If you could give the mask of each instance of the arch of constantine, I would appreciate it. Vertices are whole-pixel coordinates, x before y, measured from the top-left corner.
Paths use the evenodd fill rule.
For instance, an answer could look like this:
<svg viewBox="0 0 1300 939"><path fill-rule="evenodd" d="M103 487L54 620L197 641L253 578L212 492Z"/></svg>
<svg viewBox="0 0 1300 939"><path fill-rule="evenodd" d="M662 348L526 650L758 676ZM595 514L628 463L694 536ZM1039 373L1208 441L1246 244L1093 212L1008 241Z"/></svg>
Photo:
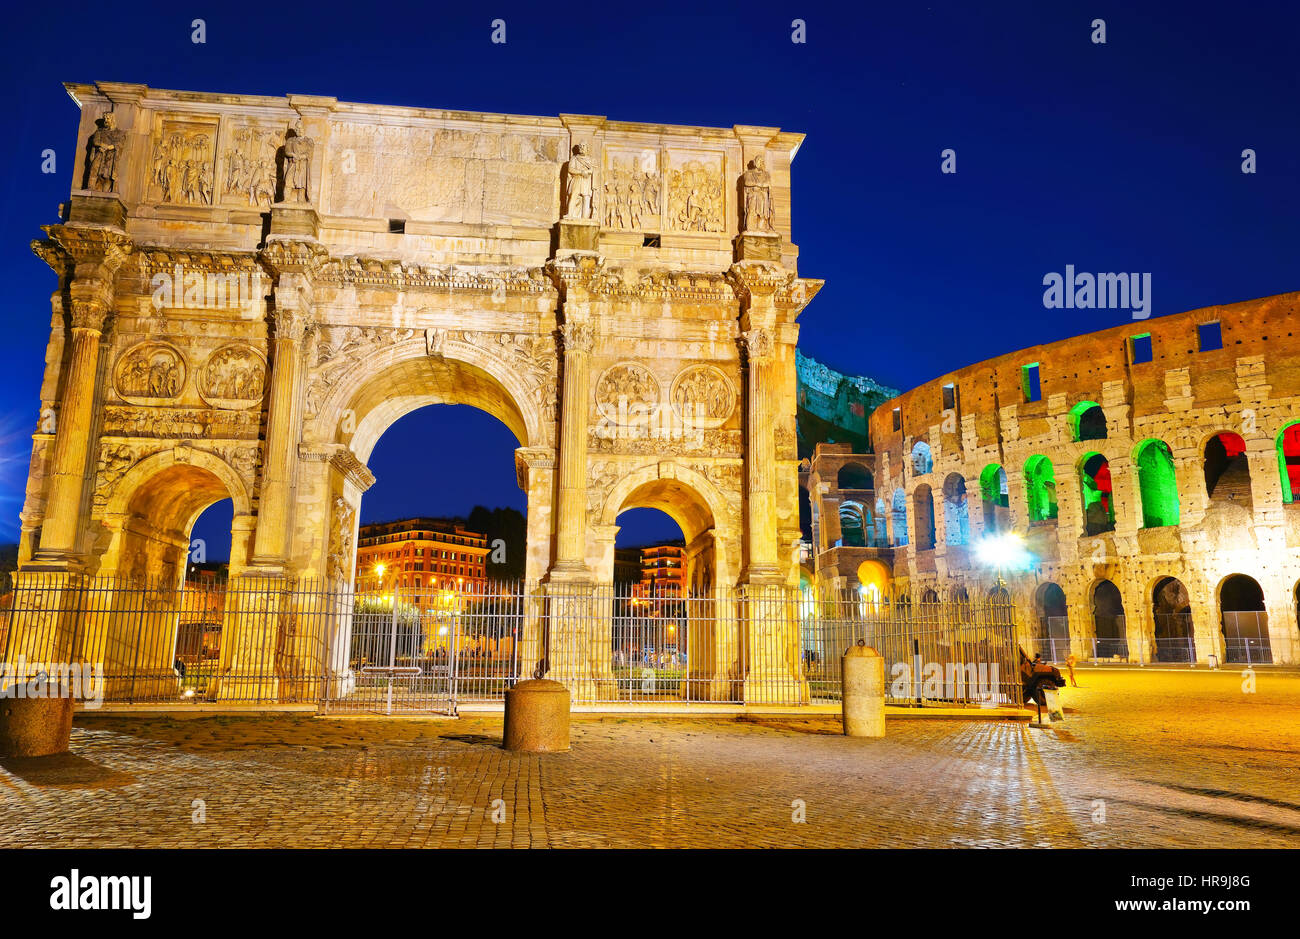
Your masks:
<svg viewBox="0 0 1300 939"><path fill-rule="evenodd" d="M352 583L360 497L375 480L366 463L384 430L409 411L433 403L470 404L500 419L517 437L516 475L528 498L527 579L575 588L611 578L617 514L638 505L663 509L682 525L693 583L755 591L797 584L798 498L795 415L797 317L821 285L799 275L790 229L790 172L802 135L768 127L701 128L629 123L588 115L536 117L352 104L317 96L262 97L168 91L107 82L66 86L82 111L71 199L32 248L59 276L20 537L20 578L70 586L91 577L175 585L184 577L191 527L204 508L227 497L234 502L230 577ZM24 647L29 658L52 654L63 626L45 621ZM538 639L524 670L555 666ZM738 659L720 654L713 671L737 681ZM744 645L741 631L716 649Z"/></svg>

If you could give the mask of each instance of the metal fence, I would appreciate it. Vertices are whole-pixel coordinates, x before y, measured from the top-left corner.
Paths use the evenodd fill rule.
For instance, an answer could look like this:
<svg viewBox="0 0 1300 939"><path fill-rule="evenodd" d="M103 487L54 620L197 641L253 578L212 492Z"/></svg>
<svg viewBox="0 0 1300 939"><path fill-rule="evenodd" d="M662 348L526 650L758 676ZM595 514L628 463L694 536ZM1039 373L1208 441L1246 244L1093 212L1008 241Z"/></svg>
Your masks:
<svg viewBox="0 0 1300 939"><path fill-rule="evenodd" d="M101 669L104 700L179 705L191 702L312 703L329 712L454 713L461 704L499 702L518 679L543 676L566 683L579 705L693 703L806 705L839 701L841 654L860 639L880 651L885 660L887 697L893 704L995 705L1021 701L1013 606L1003 597L914 602L906 595L863 596L857 590L825 594L780 585L719 588L705 593L649 595L636 584L492 583L462 590L397 588L369 594L318 581L247 577L201 584L141 584L102 578L78 581L31 574L20 577L9 612L0 611L4 658L10 672L61 662L93 663Z"/></svg>

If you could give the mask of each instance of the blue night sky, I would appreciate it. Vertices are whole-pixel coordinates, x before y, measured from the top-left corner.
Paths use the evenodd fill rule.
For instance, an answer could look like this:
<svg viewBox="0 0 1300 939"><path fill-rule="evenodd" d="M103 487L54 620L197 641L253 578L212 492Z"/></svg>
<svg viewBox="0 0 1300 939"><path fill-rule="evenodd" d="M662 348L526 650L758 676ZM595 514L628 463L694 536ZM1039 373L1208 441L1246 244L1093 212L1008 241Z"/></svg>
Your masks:
<svg viewBox="0 0 1300 939"><path fill-rule="evenodd" d="M1065 269L1151 273L1154 315L1296 290L1300 237L1300 79L1294 52L1300 5L1287 3L964 3L819 5L811 3L657 4L341 4L318 0L304 4L22 4L8 11L0 67L9 91L0 161L0 254L9 359L0 393L0 540L14 539L35 420L54 277L26 248L68 195L78 114L61 81L117 80L168 88L257 94L312 93L365 102L532 114L586 113L639 121L705 125L760 124L808 134L794 165L794 227L802 275L826 279L826 287L802 317L802 349L836 368L905 388L986 357L1120 323L1125 310L1044 310L1042 277ZM365 499L363 519L466 512L475 504L523 506L514 479L512 436L494 420L469 409L437 407L405 417L382 438L371 463L380 481ZM678 534L662 517L628 524L620 544ZM490 44L491 19L507 20L507 44ZM206 19L207 44L190 43L190 20ZM940 174L940 150L956 150L957 174ZM42 150L58 153L58 174L40 173ZM1256 175L1239 171L1245 147L1259 155ZM807 22L807 44L789 41L795 17ZM1107 22L1107 44L1089 41L1096 16Z"/></svg>

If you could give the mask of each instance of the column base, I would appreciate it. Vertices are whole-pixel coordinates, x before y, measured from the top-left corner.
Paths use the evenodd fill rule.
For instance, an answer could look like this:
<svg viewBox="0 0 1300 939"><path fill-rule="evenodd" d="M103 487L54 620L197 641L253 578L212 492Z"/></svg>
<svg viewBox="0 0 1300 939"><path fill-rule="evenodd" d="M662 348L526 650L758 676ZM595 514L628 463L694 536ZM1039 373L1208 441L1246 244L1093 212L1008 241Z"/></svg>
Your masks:
<svg viewBox="0 0 1300 939"><path fill-rule="evenodd" d="M19 568L19 573L40 573L83 574L85 570L85 558L80 554L75 552L37 548L32 557Z"/></svg>
<svg viewBox="0 0 1300 939"><path fill-rule="evenodd" d="M807 681L800 676L785 672L772 671L748 675L744 681L743 692L743 700L746 705L786 705L797 706L808 705L810 701L810 691Z"/></svg>
<svg viewBox="0 0 1300 939"><path fill-rule="evenodd" d="M562 562L555 564L547 574L546 582L555 584L596 586L593 572L582 562Z"/></svg>
<svg viewBox="0 0 1300 939"><path fill-rule="evenodd" d="M208 696L211 700L229 703L278 703L280 695L280 679L276 676L268 676L263 674L250 672L231 671L222 675L214 682L215 688L210 689Z"/></svg>

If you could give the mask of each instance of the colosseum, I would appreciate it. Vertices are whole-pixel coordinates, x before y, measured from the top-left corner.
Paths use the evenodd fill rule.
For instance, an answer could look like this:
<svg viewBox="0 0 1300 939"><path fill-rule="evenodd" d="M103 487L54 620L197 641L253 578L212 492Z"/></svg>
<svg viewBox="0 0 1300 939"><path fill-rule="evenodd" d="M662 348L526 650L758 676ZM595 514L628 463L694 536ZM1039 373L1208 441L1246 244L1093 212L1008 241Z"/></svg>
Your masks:
<svg viewBox="0 0 1300 939"><path fill-rule="evenodd" d="M869 414L865 448L849 442L818 442L802 469L810 499L813 544L807 577L823 587L856 587L865 595L901 587L922 603L1008 590L1018 611L1022 645L1048 656L1140 663L1300 663L1300 342L1295 335L1300 292L1140 321L1012 353L960 369L882 402Z"/></svg>

